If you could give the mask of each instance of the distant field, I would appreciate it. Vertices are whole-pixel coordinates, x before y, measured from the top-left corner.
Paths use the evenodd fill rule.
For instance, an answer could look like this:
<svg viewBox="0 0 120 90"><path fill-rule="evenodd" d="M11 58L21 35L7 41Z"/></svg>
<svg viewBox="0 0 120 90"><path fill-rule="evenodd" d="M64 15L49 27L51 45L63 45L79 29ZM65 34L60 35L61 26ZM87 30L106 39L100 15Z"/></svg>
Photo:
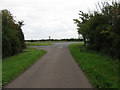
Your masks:
<svg viewBox="0 0 120 90"><path fill-rule="evenodd" d="M51 41L52 43L57 42L85 42L83 41Z"/></svg>
<svg viewBox="0 0 120 90"><path fill-rule="evenodd" d="M22 72L28 68L29 67L35 62L42 56L46 53L46 52L42 50L38 50L33 48L29 48L25 49L23 53L10 57L3 59L2 66L2 85L4 85L12 80L16 77Z"/></svg>
<svg viewBox="0 0 120 90"><path fill-rule="evenodd" d="M111 58L107 56L98 54L93 51L89 51L83 46L80 45L82 44L71 44L69 47L72 55L75 59L81 68L85 73L88 78L89 78L90 82L93 86L95 88L118 88L118 64L117 60L115 61L111 60Z"/></svg>
<svg viewBox="0 0 120 90"><path fill-rule="evenodd" d="M38 42L26 42L24 43L28 46L37 46L48 45L52 45L52 43L48 43Z"/></svg>

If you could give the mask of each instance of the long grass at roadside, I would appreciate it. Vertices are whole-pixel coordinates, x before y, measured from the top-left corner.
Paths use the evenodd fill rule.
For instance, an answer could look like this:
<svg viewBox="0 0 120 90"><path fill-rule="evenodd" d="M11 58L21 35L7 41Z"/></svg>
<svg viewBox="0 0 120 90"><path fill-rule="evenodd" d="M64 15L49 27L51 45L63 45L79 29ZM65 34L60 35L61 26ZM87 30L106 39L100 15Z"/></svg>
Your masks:
<svg viewBox="0 0 120 90"><path fill-rule="evenodd" d="M42 56L46 53L46 51L40 50L38 50L34 48L29 48L25 49L23 53L10 57L3 59L2 66L2 85L4 85L12 80L25 70L29 67L35 62Z"/></svg>
<svg viewBox="0 0 120 90"><path fill-rule="evenodd" d="M81 68L85 73L87 77L88 77L90 82L94 88L118 88L118 62L116 61L110 60L112 59L108 56L103 55L99 54L97 54L97 53L93 51L89 51L83 46L80 45L82 44L71 44L69 47L72 55L75 59Z"/></svg>

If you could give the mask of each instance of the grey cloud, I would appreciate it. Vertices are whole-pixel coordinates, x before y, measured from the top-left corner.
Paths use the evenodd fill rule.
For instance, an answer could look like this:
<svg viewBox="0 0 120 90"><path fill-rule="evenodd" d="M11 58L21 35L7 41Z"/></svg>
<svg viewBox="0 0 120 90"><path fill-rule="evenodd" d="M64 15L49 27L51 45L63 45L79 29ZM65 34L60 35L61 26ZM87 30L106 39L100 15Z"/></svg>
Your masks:
<svg viewBox="0 0 120 90"><path fill-rule="evenodd" d="M73 20L74 18L78 18L78 14L79 10L81 10L85 12L87 12L89 8L93 10L94 10L95 7L95 3L101 0L1 0L0 3L0 9L6 9L10 10L13 15L17 17L16 19L19 20L23 20L25 24L26 25L22 27L25 37L25 39L47 39L49 35L50 36L55 39L56 37L57 39L64 38L78 38L77 29L76 25L73 24Z"/></svg>

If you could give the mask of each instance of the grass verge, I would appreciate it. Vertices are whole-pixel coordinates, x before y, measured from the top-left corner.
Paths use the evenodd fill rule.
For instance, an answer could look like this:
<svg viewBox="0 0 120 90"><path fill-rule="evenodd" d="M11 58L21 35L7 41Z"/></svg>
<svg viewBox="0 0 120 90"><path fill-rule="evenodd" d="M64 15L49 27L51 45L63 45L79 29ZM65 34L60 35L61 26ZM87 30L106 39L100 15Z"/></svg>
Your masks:
<svg viewBox="0 0 120 90"><path fill-rule="evenodd" d="M12 80L25 70L29 67L35 62L42 56L46 53L46 51L40 50L38 50L34 48L28 48L26 49L25 49L23 53L10 57L3 59L2 66L2 85L4 85L11 81Z"/></svg>
<svg viewBox="0 0 120 90"><path fill-rule="evenodd" d="M24 43L28 46L37 46L48 45L52 45L52 43L47 43L35 42L26 42Z"/></svg>
<svg viewBox="0 0 120 90"><path fill-rule="evenodd" d="M89 79L90 83L92 84L93 88L117 88L119 87L118 82L118 62L116 61L111 60L111 58L107 56L98 54L93 51L89 51L83 46L80 45L82 44L73 44L69 45L70 50L72 55L75 59L83 71L84 71L86 75Z"/></svg>

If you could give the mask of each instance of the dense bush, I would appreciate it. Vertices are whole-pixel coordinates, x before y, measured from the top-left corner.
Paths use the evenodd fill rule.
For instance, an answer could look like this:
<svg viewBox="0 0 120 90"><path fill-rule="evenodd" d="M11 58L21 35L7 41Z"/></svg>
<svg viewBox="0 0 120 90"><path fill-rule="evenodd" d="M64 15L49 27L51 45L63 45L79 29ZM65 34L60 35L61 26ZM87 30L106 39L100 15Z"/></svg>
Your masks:
<svg viewBox="0 0 120 90"><path fill-rule="evenodd" d="M100 4L98 5L100 8L100 11L95 11L92 13L85 13L81 11L80 10L79 16L80 14L80 20L78 19L74 19L74 20L78 27L78 33L83 35L83 36L85 43L85 47L86 45L88 49L96 50L96 51L104 53L109 55L113 57L114 58L120 58L120 54L119 56L120 50L119 46L120 44L120 3L116 2L112 2L112 4L110 4L107 2L103 3L102 3L101 7Z"/></svg>
<svg viewBox="0 0 120 90"><path fill-rule="evenodd" d="M23 24L23 20L21 23L20 21L16 22L13 18L12 14L7 10L2 10L2 56L3 58L14 55L15 54L22 52L22 51L25 47L24 40L24 36L21 28Z"/></svg>

